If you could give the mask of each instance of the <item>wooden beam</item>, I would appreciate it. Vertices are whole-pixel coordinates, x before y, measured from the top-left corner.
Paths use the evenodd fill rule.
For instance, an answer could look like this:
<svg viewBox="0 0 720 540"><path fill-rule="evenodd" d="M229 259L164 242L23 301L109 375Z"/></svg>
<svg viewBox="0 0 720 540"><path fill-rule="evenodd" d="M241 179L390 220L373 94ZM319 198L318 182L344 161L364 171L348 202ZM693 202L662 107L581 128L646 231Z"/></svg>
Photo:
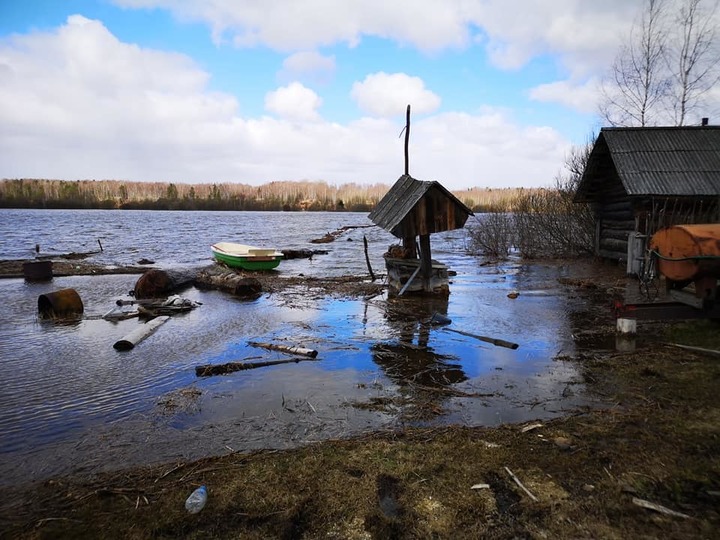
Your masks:
<svg viewBox="0 0 720 540"><path fill-rule="evenodd" d="M405 139L404 146L405 168L405 175L409 175L409 145L410 123L410 112L411 108L408 103L406 114Z"/></svg>
<svg viewBox="0 0 720 540"><path fill-rule="evenodd" d="M421 274L423 281L423 290L430 291L430 282L432 267L430 241L430 235L420 235L420 261Z"/></svg>

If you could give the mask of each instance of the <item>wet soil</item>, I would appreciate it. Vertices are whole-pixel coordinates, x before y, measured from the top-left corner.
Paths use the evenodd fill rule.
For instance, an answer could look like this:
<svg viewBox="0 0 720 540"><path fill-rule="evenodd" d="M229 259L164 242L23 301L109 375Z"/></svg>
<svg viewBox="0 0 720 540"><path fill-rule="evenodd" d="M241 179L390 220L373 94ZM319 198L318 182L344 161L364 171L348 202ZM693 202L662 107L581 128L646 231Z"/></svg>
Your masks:
<svg viewBox="0 0 720 540"><path fill-rule="evenodd" d="M569 538L713 538L720 527L720 361L709 355L676 347L670 343L720 349L720 334L717 322L703 321L688 323L639 323L643 346L625 354L589 346L576 354L555 359L579 364L588 389L612 405L602 409L584 410L553 420L492 428L445 427L373 433L351 439L327 441L292 450L239 453L191 462L180 462L91 476L64 477L7 489L0 505L0 536L10 538ZM590 307L584 315L587 330L578 338L591 342L614 337L608 330L610 297L625 286L617 274L604 272L602 276L579 275L557 285L568 295L587 295ZM343 294L374 294L364 283L347 280L303 280L286 289L280 279L272 278L263 285L280 294L303 286L318 293L333 289ZM208 504L198 515L187 515L183 505L185 498L200 484L208 485ZM176 396L172 405L181 406L193 396Z"/></svg>

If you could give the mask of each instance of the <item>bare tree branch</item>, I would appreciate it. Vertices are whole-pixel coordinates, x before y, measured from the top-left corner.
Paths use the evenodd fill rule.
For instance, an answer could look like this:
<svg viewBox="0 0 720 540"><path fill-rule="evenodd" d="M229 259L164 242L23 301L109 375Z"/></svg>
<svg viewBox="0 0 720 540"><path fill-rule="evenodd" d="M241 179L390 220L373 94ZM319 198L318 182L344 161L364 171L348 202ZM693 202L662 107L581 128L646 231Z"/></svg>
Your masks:
<svg viewBox="0 0 720 540"><path fill-rule="evenodd" d="M672 108L676 125L684 125L689 114L703 106L702 98L720 79L720 50L717 43L718 33L716 19L718 8L718 0L687 0L676 15L674 28L676 29L674 40L678 45L667 52L668 66L673 76Z"/></svg>
<svg viewBox="0 0 720 540"><path fill-rule="evenodd" d="M602 100L599 108L602 116L611 126L649 126L663 122L685 125L690 114L707 106L705 96L720 80L720 54L718 22L719 0L645 0L643 10L625 42L620 48L610 71L601 86Z"/></svg>

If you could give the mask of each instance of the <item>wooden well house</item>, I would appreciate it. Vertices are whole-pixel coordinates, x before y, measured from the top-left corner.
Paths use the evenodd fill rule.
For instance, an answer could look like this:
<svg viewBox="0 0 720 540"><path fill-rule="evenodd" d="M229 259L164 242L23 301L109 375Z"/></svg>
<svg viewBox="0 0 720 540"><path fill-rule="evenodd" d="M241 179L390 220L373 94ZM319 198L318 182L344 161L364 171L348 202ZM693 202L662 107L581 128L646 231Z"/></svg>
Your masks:
<svg viewBox="0 0 720 540"><path fill-rule="evenodd" d="M412 178L409 174L403 174L368 216L372 221L401 240L403 244L390 246L385 256L390 294L402 295L407 292L449 295L448 267L431 258L430 234L462 228L472 211L437 181L423 181Z"/></svg>
<svg viewBox="0 0 720 540"><path fill-rule="evenodd" d="M594 144L576 194L575 202L591 203L596 219L595 253L602 257L627 262L627 274L637 274L645 249L647 240L658 230L671 225L720 222L720 126L708 126L705 119L702 126L666 127L602 128Z"/></svg>

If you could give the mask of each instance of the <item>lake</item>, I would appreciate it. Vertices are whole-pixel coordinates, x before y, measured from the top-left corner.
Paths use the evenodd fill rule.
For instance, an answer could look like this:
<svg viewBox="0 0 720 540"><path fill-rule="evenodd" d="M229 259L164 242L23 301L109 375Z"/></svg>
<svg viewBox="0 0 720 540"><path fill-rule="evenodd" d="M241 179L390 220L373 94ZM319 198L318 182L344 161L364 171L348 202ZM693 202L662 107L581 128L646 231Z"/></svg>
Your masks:
<svg viewBox="0 0 720 540"><path fill-rule="evenodd" d="M111 345L141 323L133 319L111 323L100 318L133 288L138 275L56 277L50 282L32 283L19 279L0 279L5 308L0 314L0 359L3 369L0 408L0 482L7 484L43 479L57 474L82 473L264 448L282 448L377 430L448 424L489 425L551 417L591 404L576 364L555 357L575 352L573 337L584 302L559 293L557 279L568 274L568 267L511 261L493 265L467 252L465 229L432 236L433 256L455 271L448 299L334 298L305 285L242 301L220 292L189 289L181 295L202 304L198 309L174 317L132 351L118 352ZM324 249L329 254L281 262L278 275L319 277L352 275L369 280L362 240L367 237L371 263L376 273L385 275L382 253L397 239L372 224L364 213L304 213L0 210L0 259L32 259L37 244L43 253L87 252L104 249L86 260L104 265L128 265L146 257L158 268L196 267L212 263L209 246L216 241L232 241L284 249ZM194 366L241 360L268 361L287 359L286 355L250 346L249 340L311 347L319 352L317 360L279 365L214 377L196 378ZM81 321L60 324L37 319L38 295L65 287L77 290L86 309ZM519 343L517 351L495 346L425 323L435 311L448 315L451 328ZM346 226L353 226L331 244L313 244L309 241ZM521 292L516 300L507 298L510 291Z"/></svg>

